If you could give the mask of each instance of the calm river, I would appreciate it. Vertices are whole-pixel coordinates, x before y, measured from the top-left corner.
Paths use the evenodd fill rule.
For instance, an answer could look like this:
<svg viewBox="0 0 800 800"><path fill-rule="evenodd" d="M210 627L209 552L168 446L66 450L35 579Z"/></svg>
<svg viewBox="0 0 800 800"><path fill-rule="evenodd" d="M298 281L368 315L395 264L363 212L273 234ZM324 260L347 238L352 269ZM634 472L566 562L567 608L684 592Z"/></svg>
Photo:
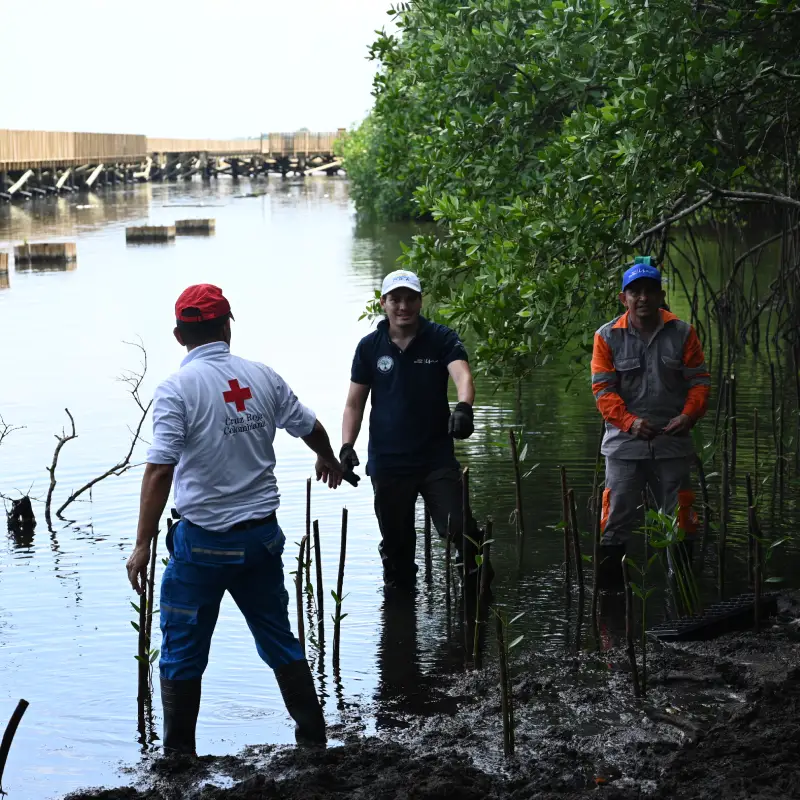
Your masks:
<svg viewBox="0 0 800 800"><path fill-rule="evenodd" d="M174 299L189 283L210 282L222 286L236 314L232 346L236 353L271 364L329 428L336 448L353 350L371 324L358 318L412 231L410 225L364 231L357 227L345 179L317 178L299 182L151 184L0 208L0 251L24 241L77 240L78 266L68 271L11 270L7 287L0 278L0 338L2 349L0 412L8 425L21 426L0 445L0 492L12 498L26 492L43 501L57 434L68 424L65 407L74 415L78 438L65 444L59 461L54 509L73 490L109 468L125 455L138 411L118 376L139 366L139 353L125 342L142 340L149 364L141 395L148 400L157 382L177 368L183 354L172 337ZM135 612L124 566L135 535L141 469L103 481L48 532L41 502L34 503L39 523L31 542L9 537L0 549L0 725L4 725L21 696L31 702L11 750L3 786L13 800L54 798L80 786L126 783L119 767L136 763L142 750L137 729ZM584 516L597 445L598 423L584 367L566 363L543 367L519 394L480 383L474 437L457 446L463 462L470 465L476 513L495 516L496 598L511 610L528 612L519 625L526 638L516 654L517 668L536 669L536 655L566 648L569 627L563 600L561 562L559 464L566 465ZM317 648L309 644L334 741L339 723L361 717L365 734L396 731L405 713L434 713L448 708L436 691L436 676L463 667L458 635L448 636L441 545L434 541L434 580L429 587L422 582L410 615L385 614L370 487L366 480L333 493L314 485L311 513L320 520L328 618L338 559L341 508L349 508L349 522L340 682L333 679L328 646L320 670ZM259 660L248 629L233 602L225 598L213 643L198 728L199 753L234 754L250 743L292 743L294 734L272 674ZM287 572L305 527L305 485L314 461L302 443L280 432L276 440L281 498L280 521L287 535ZM527 540L523 570L518 573L511 513L514 501L506 431L520 425L528 444L523 485ZM125 246L127 224L167 224L186 217L215 217L214 237L181 237L171 245ZM754 366L750 379L740 381L738 408L770 410L769 376ZM773 531L796 528L796 490L772 516ZM774 559L770 574L791 576L793 561ZM740 460L752 458L747 430L740 425ZM731 583L742 580L742 558L734 552ZM741 491L734 502L734 529L742 531ZM141 462L146 446L138 444L133 461ZM366 461L366 427L358 448ZM787 437L793 434L794 416L787 423Z"/></svg>

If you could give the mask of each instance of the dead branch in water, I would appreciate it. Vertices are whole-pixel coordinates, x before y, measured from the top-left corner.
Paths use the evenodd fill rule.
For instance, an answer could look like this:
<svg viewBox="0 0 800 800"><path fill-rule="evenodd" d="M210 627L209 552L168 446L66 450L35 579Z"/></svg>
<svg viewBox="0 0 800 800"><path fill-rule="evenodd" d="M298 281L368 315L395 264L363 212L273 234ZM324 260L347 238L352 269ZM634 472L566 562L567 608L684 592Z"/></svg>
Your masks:
<svg viewBox="0 0 800 800"><path fill-rule="evenodd" d="M65 443L77 437L74 420L68 408L64 409L70 420L72 428L72 433L68 436L62 428L62 436L56 435L57 445L55 449L51 466L46 469L50 475L50 483L45 504L45 515L48 528L52 528L50 511L52 497L57 481L56 482L55 472L60 452Z"/></svg>
<svg viewBox="0 0 800 800"><path fill-rule="evenodd" d="M15 431L23 429L26 426L15 426L5 423L4 418L0 414L0 446L6 437Z"/></svg>
<svg viewBox="0 0 800 800"><path fill-rule="evenodd" d="M56 513L59 518L65 509L80 496L101 481L110 476L120 476L136 465L130 462L136 445L139 440L142 427L152 404L152 400L144 406L139 392L147 371L147 353L141 341L139 343L123 342L141 350L142 356L140 371L126 371L117 379L129 385L129 392L141 413L136 430L132 432L132 439L127 453L123 459L102 474L93 479L77 490L72 492Z"/></svg>

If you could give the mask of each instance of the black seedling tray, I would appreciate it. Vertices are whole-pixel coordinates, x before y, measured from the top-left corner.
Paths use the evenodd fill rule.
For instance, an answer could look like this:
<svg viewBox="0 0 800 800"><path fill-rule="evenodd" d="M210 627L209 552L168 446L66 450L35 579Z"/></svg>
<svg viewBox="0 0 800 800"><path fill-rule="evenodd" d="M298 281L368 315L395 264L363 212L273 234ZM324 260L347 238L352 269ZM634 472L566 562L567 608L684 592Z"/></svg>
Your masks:
<svg viewBox="0 0 800 800"><path fill-rule="evenodd" d="M752 628L755 615L753 594L743 594L708 607L702 614L681 619L662 622L648 630L648 635L664 641L700 641L712 639L729 632L745 630ZM761 619L777 614L777 593L764 593L761 598Z"/></svg>

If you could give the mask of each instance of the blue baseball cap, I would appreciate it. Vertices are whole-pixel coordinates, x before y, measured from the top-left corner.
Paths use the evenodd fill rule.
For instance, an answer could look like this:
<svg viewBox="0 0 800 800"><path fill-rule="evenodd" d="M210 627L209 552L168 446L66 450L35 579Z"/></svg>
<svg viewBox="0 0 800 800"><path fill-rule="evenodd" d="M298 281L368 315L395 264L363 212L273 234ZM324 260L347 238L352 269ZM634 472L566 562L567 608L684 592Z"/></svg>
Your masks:
<svg viewBox="0 0 800 800"><path fill-rule="evenodd" d="M623 274L622 287L622 291L625 291L626 287L633 282L639 279L647 279L654 280L661 284L662 278L660 271L652 265L650 256L640 256L635 258L633 265L628 268Z"/></svg>

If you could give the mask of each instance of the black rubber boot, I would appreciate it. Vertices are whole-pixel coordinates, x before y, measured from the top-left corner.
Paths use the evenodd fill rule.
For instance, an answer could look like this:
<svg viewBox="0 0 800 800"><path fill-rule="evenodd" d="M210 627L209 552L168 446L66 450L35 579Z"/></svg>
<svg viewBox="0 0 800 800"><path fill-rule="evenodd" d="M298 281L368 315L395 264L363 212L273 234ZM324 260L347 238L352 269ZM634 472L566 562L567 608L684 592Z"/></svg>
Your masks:
<svg viewBox="0 0 800 800"><path fill-rule="evenodd" d="M296 724L295 734L298 745L326 745L325 720L317 697L312 675L306 658L282 666L274 671L286 707Z"/></svg>
<svg viewBox="0 0 800 800"><path fill-rule="evenodd" d="M624 588L624 582L621 561L626 551L625 545L601 545L599 549L599 562L597 576L598 583L597 590L607 592L622 592Z"/></svg>
<svg viewBox="0 0 800 800"><path fill-rule="evenodd" d="M196 755L196 741L195 736L201 696L201 678L185 680L172 680L161 678L160 683L164 722L163 746L165 754L177 754Z"/></svg>

